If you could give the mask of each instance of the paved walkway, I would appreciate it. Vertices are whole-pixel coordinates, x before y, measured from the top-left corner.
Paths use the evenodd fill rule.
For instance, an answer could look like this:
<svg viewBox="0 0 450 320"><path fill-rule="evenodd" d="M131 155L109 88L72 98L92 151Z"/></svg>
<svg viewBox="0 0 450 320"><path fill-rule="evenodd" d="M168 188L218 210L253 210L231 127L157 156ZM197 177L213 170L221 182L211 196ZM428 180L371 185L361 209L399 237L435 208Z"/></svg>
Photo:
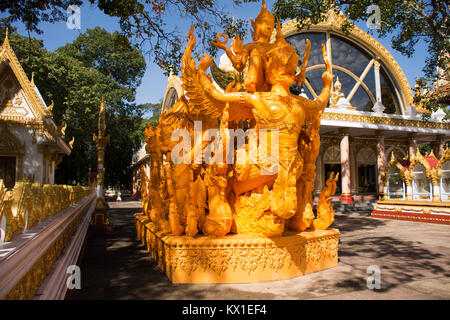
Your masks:
<svg viewBox="0 0 450 320"><path fill-rule="evenodd" d="M121 203L111 202L110 219L115 228L109 233L98 233L90 235L81 269L82 289L75 292L72 299L226 299L235 300L260 299L450 299L450 226L442 225L371 218L368 213L337 213L333 226L341 231L339 250L339 265L334 268L292 279L260 283L242 284L173 285L155 263L141 243L137 240L133 214L140 211L140 201L126 201ZM367 289L367 267L377 265L381 272L381 290L371 290Z"/></svg>

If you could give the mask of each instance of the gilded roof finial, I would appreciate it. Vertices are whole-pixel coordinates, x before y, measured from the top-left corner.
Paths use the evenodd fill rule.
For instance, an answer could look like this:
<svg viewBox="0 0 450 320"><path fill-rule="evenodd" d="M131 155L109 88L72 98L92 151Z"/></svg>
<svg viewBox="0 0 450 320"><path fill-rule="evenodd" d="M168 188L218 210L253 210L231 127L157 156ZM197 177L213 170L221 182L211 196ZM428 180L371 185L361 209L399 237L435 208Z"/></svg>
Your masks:
<svg viewBox="0 0 450 320"><path fill-rule="evenodd" d="M9 46L8 33L8 27L6 27L5 36L5 37L2 47L4 47Z"/></svg>
<svg viewBox="0 0 450 320"><path fill-rule="evenodd" d="M74 140L75 142L75 137L73 137L71 141L68 143L71 149L73 148Z"/></svg>
<svg viewBox="0 0 450 320"><path fill-rule="evenodd" d="M429 155L435 158L436 158L434 154L434 150L432 149L430 154Z"/></svg>
<svg viewBox="0 0 450 320"><path fill-rule="evenodd" d="M101 100L99 116L98 122L99 136L99 137L103 137L104 136L104 132L106 128L105 119L105 106L104 97L102 96Z"/></svg>
<svg viewBox="0 0 450 320"><path fill-rule="evenodd" d="M394 154L394 151L392 151L391 154L391 161L397 160L396 159L396 158Z"/></svg>
<svg viewBox="0 0 450 320"><path fill-rule="evenodd" d="M35 86L34 79L34 72L32 72L31 76L31 80L30 81L32 86L34 87Z"/></svg>
<svg viewBox="0 0 450 320"><path fill-rule="evenodd" d="M51 104L48 106L47 107L47 111L48 109L51 113L52 111L54 106L54 102L55 101L51 100Z"/></svg>

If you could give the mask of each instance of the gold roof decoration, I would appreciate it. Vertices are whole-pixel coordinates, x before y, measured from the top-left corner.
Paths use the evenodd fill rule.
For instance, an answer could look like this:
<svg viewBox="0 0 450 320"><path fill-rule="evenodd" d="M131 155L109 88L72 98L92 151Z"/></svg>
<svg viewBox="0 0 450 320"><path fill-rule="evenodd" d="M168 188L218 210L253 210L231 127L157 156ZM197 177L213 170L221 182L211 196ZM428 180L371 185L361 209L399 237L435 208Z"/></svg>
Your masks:
<svg viewBox="0 0 450 320"><path fill-rule="evenodd" d="M47 105L47 110L52 113L54 105L54 101L52 100L51 99L51 103L48 107Z"/></svg>
<svg viewBox="0 0 450 320"><path fill-rule="evenodd" d="M33 87L35 86L34 79L34 72L32 72L31 77L31 78L30 82Z"/></svg>
<svg viewBox="0 0 450 320"><path fill-rule="evenodd" d="M399 170L401 179L404 180L406 179L405 172L405 168L397 159L394 154L394 150L393 152L392 150L390 160L387 164L385 168L384 173L382 173L382 179L385 184L388 176L389 170L394 167L398 169Z"/></svg>
<svg viewBox="0 0 450 320"><path fill-rule="evenodd" d="M59 127L58 125L58 130L61 132L62 136L65 136L65 132L67 127L67 123L63 120L61 124L60 125Z"/></svg>
<svg viewBox="0 0 450 320"><path fill-rule="evenodd" d="M447 143L444 148L444 152L441 158L440 158L438 163L436 167L437 170L440 170L445 162L448 161L450 161L450 148L448 148Z"/></svg>
<svg viewBox="0 0 450 320"><path fill-rule="evenodd" d="M12 48L11 47L8 38L8 32L6 32L5 40L2 45L2 49L0 53L1 57L8 62L9 66L17 80L25 95L30 102L31 108L33 108L38 115L42 117L46 117L46 107L43 103L35 90L34 80L34 76L32 72L31 79L28 78Z"/></svg>
<svg viewBox="0 0 450 320"><path fill-rule="evenodd" d="M3 49L7 47L11 47L10 46L8 38L9 32L8 26L5 31L5 38L3 43L2 48Z"/></svg>
<svg viewBox="0 0 450 320"><path fill-rule="evenodd" d="M48 108L35 85L34 73L31 74L31 78L28 78L12 48L8 38L8 30L6 30L5 38L0 48L0 60L4 63L6 62L8 68L6 72L9 72L13 78L22 94L21 96L27 101L29 107L34 115L34 119L25 118L15 115L13 116L4 114L0 114L0 122L8 123L12 123L23 126L36 128L40 133L44 135L52 141L56 141L61 137L61 133L58 129L52 118L53 100L50 106Z"/></svg>
<svg viewBox="0 0 450 320"><path fill-rule="evenodd" d="M75 137L72 137L71 141L68 143L69 146L72 150L74 142L75 141Z"/></svg>
<svg viewBox="0 0 450 320"><path fill-rule="evenodd" d="M425 167L426 171L426 177L430 179L431 179L431 177L432 171L431 173L432 168L429 163L420 152L419 148L417 148L415 156L411 159L411 162L409 168L410 173L413 173L414 171L415 166L420 163L421 164Z"/></svg>
<svg viewBox="0 0 450 320"><path fill-rule="evenodd" d="M300 32L320 31L325 32L330 31L341 36L353 41L366 50L373 53L373 55L379 58L387 68L394 81L397 82L404 100L404 106L410 106L413 102L413 94L409 82L400 66L395 59L387 49L375 39L367 33L362 30L355 25L348 31L348 35L343 33L341 26L350 20L341 12L337 13L332 9L327 13L328 19L315 25L311 25L308 30L301 30ZM287 37L299 33L297 26L297 21L294 19L283 24L282 29L284 36ZM404 114L407 110L403 110Z"/></svg>

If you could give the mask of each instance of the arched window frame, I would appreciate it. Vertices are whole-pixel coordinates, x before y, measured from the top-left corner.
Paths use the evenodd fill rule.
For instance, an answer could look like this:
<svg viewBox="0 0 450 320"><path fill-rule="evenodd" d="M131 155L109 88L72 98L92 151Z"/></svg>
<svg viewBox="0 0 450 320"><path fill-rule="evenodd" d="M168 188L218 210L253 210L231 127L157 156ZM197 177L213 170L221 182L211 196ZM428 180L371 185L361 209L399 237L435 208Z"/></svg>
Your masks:
<svg viewBox="0 0 450 320"><path fill-rule="evenodd" d="M400 179L402 180L402 196L401 200L405 200L406 198L406 183L405 185L406 179L405 172L403 167L398 161L394 155L394 152L391 152L391 157L389 163L386 165L384 173L382 177L384 183L385 189L385 194L387 194L387 198L390 199L397 199L398 201L398 198L392 198L390 194L389 187L389 179L390 175L389 173L391 169L395 167L399 170Z"/></svg>
<svg viewBox="0 0 450 320"><path fill-rule="evenodd" d="M297 24L297 20L290 20L283 24L282 29L283 34L286 38L297 34L313 32L324 32L326 35L326 47L329 58L331 56L331 34L335 35L353 43L358 48L366 52L372 56L374 61L373 64L382 66L389 81L392 83L394 91L400 105L400 110L396 110L396 112L403 115L407 114L406 110L408 106L412 105L413 101L413 96L410 85L403 71L389 51L370 35L354 25L345 35L341 26L349 21L342 13L337 13L333 10L329 11L327 20L310 26L308 30L298 30ZM350 94L353 90L356 92L357 88L351 90ZM308 86L305 80L305 86Z"/></svg>
<svg viewBox="0 0 450 320"><path fill-rule="evenodd" d="M413 200L432 201L433 195L433 189L431 175L431 168L428 162L423 158L422 154L418 151L415 156L411 161L409 171L410 177L412 177L411 183L412 187L412 196ZM416 172L415 170L418 164L421 164L425 169L424 173L425 177L429 184L429 190L430 190L428 198L423 198L422 195L418 194L416 188L415 179L416 181Z"/></svg>
<svg viewBox="0 0 450 320"><path fill-rule="evenodd" d="M440 200L443 201L450 201L450 192L444 192L443 181L444 178L445 180L445 173L449 173L450 175L450 169L444 168L446 164L450 164L450 159L445 161L440 169L440 173L441 173L439 186L440 192Z"/></svg>

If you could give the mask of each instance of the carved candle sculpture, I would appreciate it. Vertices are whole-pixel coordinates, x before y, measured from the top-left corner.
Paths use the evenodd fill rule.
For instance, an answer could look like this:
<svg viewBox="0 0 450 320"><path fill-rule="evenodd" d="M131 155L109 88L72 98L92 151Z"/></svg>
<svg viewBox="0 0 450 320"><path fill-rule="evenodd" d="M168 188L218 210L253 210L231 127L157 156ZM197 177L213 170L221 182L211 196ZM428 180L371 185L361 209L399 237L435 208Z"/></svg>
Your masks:
<svg viewBox="0 0 450 320"><path fill-rule="evenodd" d="M296 74L299 58L294 48L286 42L278 24L274 43L269 42L276 21L263 2L262 10L253 23L255 43L244 45L239 38L232 40L233 53L226 45L226 39L220 42L220 34L212 45L225 50L236 70L242 71L247 63L247 71L242 84L236 78L224 92L218 91L207 72L213 61L206 53L197 66L191 55L196 40L193 27L189 32L181 69L184 93L172 108L162 113L157 128L146 128L147 151L151 157L151 175L149 180L142 170L143 215L136 214L138 234L173 282L245 282L287 278L337 265L337 251L338 233L336 229L327 230L335 218L330 197L335 193L337 176L331 175L319 199L317 214L315 219L312 193L315 179L315 164L320 145L319 129L321 115L329 100L333 81L330 63L323 44L322 52L326 70L322 76L323 90L315 101L291 94L289 89L296 81L299 86L304 80L310 45L309 40L300 73ZM276 275L263 263L254 267L259 275L244 275L238 270L227 267L242 258L240 250L249 250L256 253L261 251L261 259L276 252L286 253L286 248L292 248L286 263L277 267L280 273ZM325 241L321 251L309 245ZM308 262L307 254L316 254L315 263ZM211 252L230 245L230 251ZM279 241L288 243L284 249L277 245ZM181 269L177 267L181 260L190 258L182 264ZM231 260L224 259L225 252ZM189 249L192 244L197 249ZM225 278L223 272L229 272Z"/></svg>

